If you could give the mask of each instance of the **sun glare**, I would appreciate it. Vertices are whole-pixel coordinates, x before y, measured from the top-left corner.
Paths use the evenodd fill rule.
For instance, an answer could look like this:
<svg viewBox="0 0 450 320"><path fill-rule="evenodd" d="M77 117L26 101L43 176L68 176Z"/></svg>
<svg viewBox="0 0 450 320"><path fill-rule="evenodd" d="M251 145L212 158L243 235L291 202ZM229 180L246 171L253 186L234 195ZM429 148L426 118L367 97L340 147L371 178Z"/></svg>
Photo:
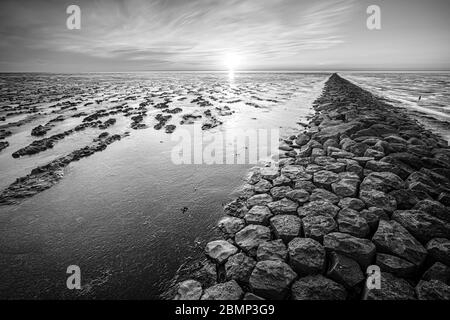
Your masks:
<svg viewBox="0 0 450 320"><path fill-rule="evenodd" d="M235 53L228 53L225 58L225 65L227 68L229 72L234 72L238 68L241 61L240 57Z"/></svg>

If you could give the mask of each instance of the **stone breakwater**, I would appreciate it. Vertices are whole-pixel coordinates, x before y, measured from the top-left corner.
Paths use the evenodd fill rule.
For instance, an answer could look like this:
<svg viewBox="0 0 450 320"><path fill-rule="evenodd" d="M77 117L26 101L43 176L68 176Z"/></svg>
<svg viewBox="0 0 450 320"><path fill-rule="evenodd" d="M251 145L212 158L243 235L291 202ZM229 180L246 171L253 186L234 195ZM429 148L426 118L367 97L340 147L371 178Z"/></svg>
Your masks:
<svg viewBox="0 0 450 320"><path fill-rule="evenodd" d="M427 130L408 116L406 111L388 104L334 73L326 83L322 95L314 103L315 114L306 130L282 142L284 153L278 163L265 167L253 168L246 179L243 195L223 207L226 215L217 225L224 232L224 239L209 242L205 249L207 259L202 268L191 275L191 279L177 283L175 299L231 300L280 299L310 300L383 299L450 299L450 149L445 141ZM380 270L381 288L369 289L366 285L367 267L375 264Z"/></svg>

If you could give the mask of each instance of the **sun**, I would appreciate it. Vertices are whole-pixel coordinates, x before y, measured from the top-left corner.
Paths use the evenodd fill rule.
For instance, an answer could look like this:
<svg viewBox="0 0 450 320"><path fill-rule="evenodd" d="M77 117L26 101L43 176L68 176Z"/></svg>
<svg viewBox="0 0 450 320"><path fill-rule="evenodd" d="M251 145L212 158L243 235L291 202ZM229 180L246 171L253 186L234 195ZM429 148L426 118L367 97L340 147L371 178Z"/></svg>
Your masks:
<svg viewBox="0 0 450 320"><path fill-rule="evenodd" d="M225 57L225 61L224 62L226 67L229 72L234 72L239 66L241 62L241 59L238 54L231 52L232 53L228 53Z"/></svg>

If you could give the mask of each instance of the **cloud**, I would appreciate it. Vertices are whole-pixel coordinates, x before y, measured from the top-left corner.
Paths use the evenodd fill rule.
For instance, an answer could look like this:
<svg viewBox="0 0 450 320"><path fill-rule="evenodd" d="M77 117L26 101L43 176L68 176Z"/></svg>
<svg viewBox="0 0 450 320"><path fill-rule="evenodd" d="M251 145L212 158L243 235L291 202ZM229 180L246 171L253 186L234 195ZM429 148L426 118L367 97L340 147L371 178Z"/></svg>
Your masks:
<svg viewBox="0 0 450 320"><path fill-rule="evenodd" d="M346 40L338 28L349 19L354 0L325 1L315 2L292 0L169 0L146 1L142 0L120 1L83 1L79 3L82 14L81 30L71 31L65 28L66 4L62 2L27 1L20 4L10 1L1 4L2 10L2 29L3 47L19 47L31 52L40 50L58 52L62 55L70 53L88 57L108 59L125 63L129 61L153 61L156 67L163 67L168 64L186 65L203 62L204 68L223 68L222 59L226 52L231 51L236 52L248 62L248 67L255 63L263 65L266 61L298 56L308 50L321 50L342 44Z"/></svg>

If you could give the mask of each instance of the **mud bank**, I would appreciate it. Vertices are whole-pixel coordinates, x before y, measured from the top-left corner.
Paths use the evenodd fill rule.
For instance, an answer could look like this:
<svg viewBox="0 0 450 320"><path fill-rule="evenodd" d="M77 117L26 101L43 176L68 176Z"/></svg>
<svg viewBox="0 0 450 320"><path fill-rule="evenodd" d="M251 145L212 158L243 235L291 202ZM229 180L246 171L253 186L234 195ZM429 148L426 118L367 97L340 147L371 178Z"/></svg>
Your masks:
<svg viewBox="0 0 450 320"><path fill-rule="evenodd" d="M104 132L89 145L83 148L76 150L65 156L58 158L43 166L40 166L32 170L31 173L24 177L19 178L7 188L0 193L0 206L15 204L19 202L20 200L31 197L38 193L50 188L60 180L63 178L65 168L71 163L90 156L97 152L103 151L111 144L122 139L124 137L128 136L128 133L111 135L107 132Z"/></svg>
<svg viewBox="0 0 450 320"><path fill-rule="evenodd" d="M172 297L183 300L190 299L216 300L229 299L253 300L258 299L330 300L367 299L450 299L449 275L450 270L450 150L446 141L429 131L407 115L404 110L390 105L334 73L326 83L321 97L314 102L315 115L311 120L307 129L281 143L283 152L282 159L269 167L253 168L246 179L245 194L224 207L225 216L217 223L225 237L208 243L205 249L207 260L190 278L175 285ZM367 267L377 265L381 271L381 288L367 289Z"/></svg>

